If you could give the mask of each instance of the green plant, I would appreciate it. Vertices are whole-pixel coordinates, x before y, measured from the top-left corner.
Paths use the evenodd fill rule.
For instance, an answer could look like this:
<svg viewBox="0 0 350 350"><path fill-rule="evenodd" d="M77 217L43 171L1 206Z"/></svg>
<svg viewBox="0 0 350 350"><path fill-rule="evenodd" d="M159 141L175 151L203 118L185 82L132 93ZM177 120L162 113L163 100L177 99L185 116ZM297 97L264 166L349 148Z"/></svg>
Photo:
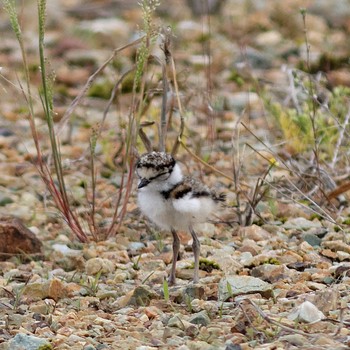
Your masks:
<svg viewBox="0 0 350 350"><path fill-rule="evenodd" d="M167 302L169 302L169 287L167 279L164 279L163 282L163 288L164 300Z"/></svg>
<svg viewBox="0 0 350 350"><path fill-rule="evenodd" d="M136 261L133 261L133 265L132 266L134 270L138 271L140 268L139 264L142 254L141 254L137 257Z"/></svg>
<svg viewBox="0 0 350 350"><path fill-rule="evenodd" d="M159 253L163 252L165 245L164 243L163 236L162 232L157 231L156 233L155 231L155 236L157 244L156 246Z"/></svg>
<svg viewBox="0 0 350 350"><path fill-rule="evenodd" d="M190 295L186 294L185 293L184 300L187 307L188 312L191 313L193 312L192 303L192 299Z"/></svg>
<svg viewBox="0 0 350 350"><path fill-rule="evenodd" d="M41 83L39 94L44 112L51 155L47 163L43 156L42 139L39 134L35 120L34 96L31 85L30 72L31 66L28 62L22 31L18 17L15 0L4 0L4 6L9 16L12 27L20 47L24 71L25 85L20 84L19 88L27 104L29 112L29 122L36 150L36 166L39 173L50 194L55 206L74 235L82 242L103 239L118 232L126 211L126 207L131 191L133 176L134 153L141 124L141 118L146 107L147 98L146 87L148 62L150 58L150 46L157 34L153 26L152 20L153 14L160 2L152 0L142 0L140 4L143 14L143 35L133 42L122 47L115 49L110 57L91 75L82 90L67 109L59 125L54 124L53 88L55 76L45 55L45 38L46 0L37 0L39 36L38 40ZM79 215L75 210L73 204L75 200L67 187L63 169L64 160L60 150L59 134L68 121L84 96L89 93L91 87L98 77L108 65L112 64L118 54L127 48L135 45L140 45L137 51L135 68L132 68L123 74L114 86L110 86L111 93L101 123L93 132L90 141L91 191L88 190L89 182L84 179L84 188L86 190L89 212ZM121 82L134 71L133 79L132 98L128 122L123 125L124 130L119 133L122 138L119 142L122 146L121 182L114 203L115 209L109 227L101 229L100 225L96 222L96 215L99 209L96 201L97 181L97 172L95 158L95 151L107 114ZM52 159L53 169L49 166ZM106 93L102 93L105 98Z"/></svg>
<svg viewBox="0 0 350 350"><path fill-rule="evenodd" d="M81 286L83 286L91 296L96 296L97 292L98 292L100 280L102 272L102 270L100 270L93 278L87 277L87 279L85 282L82 278L80 281Z"/></svg>

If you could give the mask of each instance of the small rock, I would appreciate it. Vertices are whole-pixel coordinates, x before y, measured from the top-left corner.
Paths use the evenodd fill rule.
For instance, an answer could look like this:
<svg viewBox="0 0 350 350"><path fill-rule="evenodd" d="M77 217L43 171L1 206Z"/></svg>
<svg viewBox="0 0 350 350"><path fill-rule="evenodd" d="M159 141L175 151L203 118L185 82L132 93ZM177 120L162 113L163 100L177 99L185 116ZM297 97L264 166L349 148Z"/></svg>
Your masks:
<svg viewBox="0 0 350 350"><path fill-rule="evenodd" d="M322 312L327 314L328 313L333 310L336 310L338 306L338 303L340 299L339 291L337 289L327 288L325 289L316 291L314 294L311 294L306 298Z"/></svg>
<svg viewBox="0 0 350 350"><path fill-rule="evenodd" d="M24 320L25 320L25 316L18 314L9 314L8 317L8 324L11 326L16 326L14 327L19 328L21 327Z"/></svg>
<svg viewBox="0 0 350 350"><path fill-rule="evenodd" d="M36 350L43 349L48 350L53 349L52 345L45 339L40 338L33 336L31 336L26 334L18 333L9 343L9 349L14 350L24 350L22 349L31 350Z"/></svg>
<svg viewBox="0 0 350 350"><path fill-rule="evenodd" d="M283 265L264 264L259 266L255 267L251 270L251 276L256 277L268 282L273 283L274 283L282 279L286 279L291 277L292 273L292 271L287 268L287 267Z"/></svg>
<svg viewBox="0 0 350 350"><path fill-rule="evenodd" d="M142 306L148 306L153 299L159 299L159 296L151 290L151 288L145 285L141 285L141 286L136 287L133 292L128 303L128 305Z"/></svg>
<svg viewBox="0 0 350 350"><path fill-rule="evenodd" d="M218 299L221 301L225 301L229 298L235 296L243 294L259 293L266 297L271 297L273 294L272 290L272 286L268 283L258 278L247 276L230 276L232 277L227 277L220 280L218 290Z"/></svg>
<svg viewBox="0 0 350 350"><path fill-rule="evenodd" d="M0 193L0 206L6 206L6 205L14 202L11 198L7 196Z"/></svg>
<svg viewBox="0 0 350 350"><path fill-rule="evenodd" d="M214 315L218 313L219 307L218 303L215 301L207 301L196 299L194 299L191 303L191 308L193 312L199 312L203 310L208 311L206 312L210 315Z"/></svg>
<svg viewBox="0 0 350 350"><path fill-rule="evenodd" d="M50 311L50 307L46 302L45 300L41 300L36 303L31 303L29 307L29 309L31 312L43 315L47 315Z"/></svg>
<svg viewBox="0 0 350 350"><path fill-rule="evenodd" d="M321 239L317 236L314 234L307 233L303 235L303 239L309 244L314 247L316 246L316 247L321 245L322 239Z"/></svg>
<svg viewBox="0 0 350 350"><path fill-rule="evenodd" d="M245 109L248 105L250 106L258 104L260 100L259 96L255 93L250 91L248 92L243 92L227 93L223 94L224 100L226 105L228 109L240 112Z"/></svg>
<svg viewBox="0 0 350 350"><path fill-rule="evenodd" d="M243 253L244 252L249 252L254 256L258 254L261 250L261 249L256 242L250 239L244 239L242 243L242 245L238 250Z"/></svg>
<svg viewBox="0 0 350 350"><path fill-rule="evenodd" d="M240 228L239 232L242 237L245 238L250 239L256 242L266 240L270 238L271 234L267 231L259 226L255 225L251 225L253 226L244 227Z"/></svg>
<svg viewBox="0 0 350 350"><path fill-rule="evenodd" d="M107 259L97 258L92 258L92 259L87 260L85 269L87 274L90 275L94 275L98 273L105 274L106 274L110 273L114 271L114 266L113 262Z"/></svg>
<svg viewBox="0 0 350 350"><path fill-rule="evenodd" d="M321 223L320 222L316 220L312 221L306 219L302 217L298 217L300 218L292 218L286 221L283 225L284 228L286 229L290 229L307 230L313 228L317 228L322 227Z"/></svg>
<svg viewBox="0 0 350 350"><path fill-rule="evenodd" d="M32 231L29 230L22 222L22 221L16 218L4 217L0 219L0 258L5 259L12 255L19 254L23 255L30 254L41 254L42 244Z"/></svg>
<svg viewBox="0 0 350 350"><path fill-rule="evenodd" d="M344 260L349 261L350 259L350 254L343 251L338 251L337 253L339 261L346 261Z"/></svg>
<svg viewBox="0 0 350 350"><path fill-rule="evenodd" d="M61 244L57 243L52 245L53 250L60 253L64 256L73 257L77 257L82 255L82 251L69 248L66 244Z"/></svg>
<svg viewBox="0 0 350 350"><path fill-rule="evenodd" d="M78 29L83 32L92 35L96 36L96 39L99 40L99 43L108 45L109 44L116 45L116 37L118 42L123 42L127 41L130 37L130 30L128 22L122 20L114 17L112 18L97 18L97 19L81 21Z"/></svg>
<svg viewBox="0 0 350 350"><path fill-rule="evenodd" d="M85 346L84 346L83 350L96 350L96 349L93 345L89 344Z"/></svg>
<svg viewBox="0 0 350 350"><path fill-rule="evenodd" d="M201 23L191 20L182 20L184 21L180 21L177 25L177 33L183 40L187 40L191 42L200 41L204 34L209 32L208 28L205 24L204 28Z"/></svg>
<svg viewBox="0 0 350 350"><path fill-rule="evenodd" d="M191 10L193 15L196 16L203 16L213 14L217 14L219 11L224 2L225 1L219 0L208 0L205 6L200 2L195 0L187 0L187 3Z"/></svg>
<svg viewBox="0 0 350 350"><path fill-rule="evenodd" d="M280 337L280 340L299 347L304 345L307 341L307 340L303 335L297 334L290 334Z"/></svg>
<svg viewBox="0 0 350 350"><path fill-rule="evenodd" d="M345 252L349 254L350 252L350 245L349 245L344 242L340 240L336 240L332 241L326 241L322 243L322 247L327 248L333 251L338 252L336 251L341 251Z"/></svg>
<svg viewBox="0 0 350 350"><path fill-rule="evenodd" d="M325 315L312 303L308 301L306 301L302 303L302 304L298 306L289 314L288 319L293 320L291 321L296 321L308 323L314 323L319 321L325 318Z"/></svg>
<svg viewBox="0 0 350 350"><path fill-rule="evenodd" d="M278 257L278 261L282 264L291 264L301 262L303 262L303 258L300 255L293 251L289 250L285 252L280 256Z"/></svg>
<svg viewBox="0 0 350 350"><path fill-rule="evenodd" d="M242 266L251 266L253 264L254 260L254 258L251 252L244 252L240 255L239 260L239 261Z"/></svg>
<svg viewBox="0 0 350 350"><path fill-rule="evenodd" d="M140 242L131 242L128 246L128 250L132 252L133 253L137 253L142 250L146 247L144 243Z"/></svg>
<svg viewBox="0 0 350 350"><path fill-rule="evenodd" d="M280 45L282 40L282 35L277 31L267 31L261 33L256 36L255 40L257 44L258 45L262 47L267 47L271 48L272 46L275 47L278 45Z"/></svg>
<svg viewBox="0 0 350 350"><path fill-rule="evenodd" d="M186 323L188 324L189 322L183 319L183 315L179 313L177 313L169 319L167 325L169 327L173 327L178 328L182 330L184 330L186 327Z"/></svg>
<svg viewBox="0 0 350 350"><path fill-rule="evenodd" d="M177 278L185 280L192 280L193 278L194 270L190 268L181 268L181 264L179 262L177 265L176 276ZM201 279L205 277L206 277L207 273L205 271L201 270L199 270L199 278Z"/></svg>
<svg viewBox="0 0 350 350"><path fill-rule="evenodd" d="M218 249L214 250L213 255L211 255L210 259L219 265L221 270L225 271L228 274L234 274L241 270L242 269L242 265L238 262L234 255L235 249L231 247L224 247L226 248Z"/></svg>
<svg viewBox="0 0 350 350"><path fill-rule="evenodd" d="M349 277L350 275L350 263L344 263L337 265L334 272L334 276L338 279L339 278Z"/></svg>
<svg viewBox="0 0 350 350"><path fill-rule="evenodd" d="M268 69L272 67L273 58L272 57L269 53L263 52L255 49L251 47L246 47L244 51L238 58L235 63L235 67L241 68L245 67L247 64L254 69Z"/></svg>
<svg viewBox="0 0 350 350"><path fill-rule="evenodd" d="M189 321L190 323L199 325L204 326L208 326L210 322L210 319L207 312L205 311L201 311L199 312L194 314L190 317Z"/></svg>
<svg viewBox="0 0 350 350"><path fill-rule="evenodd" d="M185 298L190 298L190 300L197 299L204 299L205 297L205 291L203 287L203 286L196 285L194 284L189 284L191 285L187 285L185 289L183 291L183 297L185 301L187 299Z"/></svg>
<svg viewBox="0 0 350 350"><path fill-rule="evenodd" d="M54 278L54 279L47 281L43 282L39 282L29 283L24 287L23 294L27 296L28 298L33 299L41 299L50 298L56 301L62 298L66 297L67 293L65 283L58 279Z"/></svg>
<svg viewBox="0 0 350 350"><path fill-rule="evenodd" d="M14 134L14 132L13 131L9 129L4 127L0 127L0 136L6 137L13 136Z"/></svg>
<svg viewBox="0 0 350 350"><path fill-rule="evenodd" d="M189 348L189 349L194 350L213 350L214 348L212 345L204 341L198 340L197 339L193 341L189 341L187 344Z"/></svg>

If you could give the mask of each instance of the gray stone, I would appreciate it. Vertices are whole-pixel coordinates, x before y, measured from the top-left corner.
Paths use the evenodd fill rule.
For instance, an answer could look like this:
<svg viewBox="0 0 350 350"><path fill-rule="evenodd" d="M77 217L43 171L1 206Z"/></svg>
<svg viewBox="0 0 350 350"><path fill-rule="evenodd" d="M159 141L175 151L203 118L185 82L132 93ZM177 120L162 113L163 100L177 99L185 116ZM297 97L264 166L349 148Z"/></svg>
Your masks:
<svg viewBox="0 0 350 350"><path fill-rule="evenodd" d="M304 346L307 341L307 340L303 335L297 334L289 334L284 336L283 336L279 339L282 341L284 341L295 346Z"/></svg>
<svg viewBox="0 0 350 350"><path fill-rule="evenodd" d="M338 0L334 3L328 0L314 0L308 10L309 11L323 17L328 21L334 25L335 21L338 25L345 22L349 18L350 14L349 0Z"/></svg>
<svg viewBox="0 0 350 350"><path fill-rule="evenodd" d="M9 129L4 127L0 127L0 136L6 137L13 136L14 134L14 132L13 131Z"/></svg>
<svg viewBox="0 0 350 350"><path fill-rule="evenodd" d="M239 68L243 67L242 66L242 65L246 66L247 62L252 69L267 69L272 67L273 57L268 53L257 50L251 47L246 47L244 51L244 55L243 52L239 57L235 63L235 65Z"/></svg>
<svg viewBox="0 0 350 350"><path fill-rule="evenodd" d="M128 303L130 305L143 306L147 306L149 305L151 300L154 299L158 299L159 297L158 295L151 290L151 288L145 285L141 285L141 286L136 287Z"/></svg>
<svg viewBox="0 0 350 350"><path fill-rule="evenodd" d="M248 91L250 92L241 92L229 93L223 94L224 100L227 107L227 108L232 109L239 112L246 108L248 104L251 105L256 104L260 102L260 98L256 93L252 92Z"/></svg>
<svg viewBox="0 0 350 350"><path fill-rule="evenodd" d="M190 300L197 299L205 299L205 291L203 287L198 285L192 284L191 284L187 286L186 287L183 292L183 299L186 300L188 299L186 298L190 298Z"/></svg>
<svg viewBox="0 0 350 350"><path fill-rule="evenodd" d="M309 244L314 247L320 246L322 241L319 237L314 234L307 233L303 235L303 239Z"/></svg>
<svg viewBox="0 0 350 350"><path fill-rule="evenodd" d="M173 327L178 328L183 330L185 328L184 325L182 318L183 318L183 315L179 313L176 314L168 320L167 326L169 327Z"/></svg>
<svg viewBox="0 0 350 350"><path fill-rule="evenodd" d="M325 318L325 315L312 303L308 301L306 301L301 304L292 310L288 317L289 320L310 323L314 323L319 321Z"/></svg>
<svg viewBox="0 0 350 350"><path fill-rule="evenodd" d="M145 248L145 244L141 242L131 242L128 246L128 250L130 250L132 252L138 252L143 249Z"/></svg>
<svg viewBox="0 0 350 350"><path fill-rule="evenodd" d="M65 244L55 243L57 244L53 244L52 249L53 247L54 251L61 253L64 256L73 257L77 257L82 255L82 251L69 248L66 244Z"/></svg>
<svg viewBox="0 0 350 350"><path fill-rule="evenodd" d="M103 44L114 43L115 45L116 37L118 42L124 42L129 39L131 34L128 22L122 20L117 18L97 18L97 19L81 21L79 24L78 29L81 32L89 34L94 36L96 40Z"/></svg>
<svg viewBox="0 0 350 350"><path fill-rule="evenodd" d="M189 320L190 323L204 326L208 326L210 322L210 319L207 312L203 310L204 311L201 311L192 315Z"/></svg>
<svg viewBox="0 0 350 350"><path fill-rule="evenodd" d="M292 218L286 221L283 226L286 229L292 229L307 230L313 228L317 228L321 227L321 223L318 221L311 221L306 219L302 217L298 217L300 218Z"/></svg>
<svg viewBox="0 0 350 350"><path fill-rule="evenodd" d="M33 336L25 335L27 334L18 333L9 343L9 349L14 350L24 350L22 349L31 350L38 350L41 348L45 347L46 350L53 349L52 345L45 339L43 339Z"/></svg>
<svg viewBox="0 0 350 350"><path fill-rule="evenodd" d="M282 279L285 279L291 276L291 272L287 267L283 265L264 264L259 266L255 267L251 270L251 276L256 277L268 282L273 283L274 283Z"/></svg>
<svg viewBox="0 0 350 350"><path fill-rule="evenodd" d="M230 276L232 277L227 277L220 280L218 288L218 299L221 301L225 301L229 298L243 294L259 293L265 297L269 297L273 296L272 285L258 278L247 276Z"/></svg>
<svg viewBox="0 0 350 350"><path fill-rule="evenodd" d="M96 350L96 349L93 345L89 344L82 349L84 350Z"/></svg>

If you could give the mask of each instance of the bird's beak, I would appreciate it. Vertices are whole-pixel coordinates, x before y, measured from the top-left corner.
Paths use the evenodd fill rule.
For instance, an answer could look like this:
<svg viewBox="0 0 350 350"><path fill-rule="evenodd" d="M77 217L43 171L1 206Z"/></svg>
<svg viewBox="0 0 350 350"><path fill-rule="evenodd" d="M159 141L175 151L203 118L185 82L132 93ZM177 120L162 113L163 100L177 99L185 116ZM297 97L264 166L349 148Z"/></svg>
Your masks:
<svg viewBox="0 0 350 350"><path fill-rule="evenodd" d="M138 185L138 189L142 188L148 185L150 182L148 179L144 178L142 178L139 183Z"/></svg>

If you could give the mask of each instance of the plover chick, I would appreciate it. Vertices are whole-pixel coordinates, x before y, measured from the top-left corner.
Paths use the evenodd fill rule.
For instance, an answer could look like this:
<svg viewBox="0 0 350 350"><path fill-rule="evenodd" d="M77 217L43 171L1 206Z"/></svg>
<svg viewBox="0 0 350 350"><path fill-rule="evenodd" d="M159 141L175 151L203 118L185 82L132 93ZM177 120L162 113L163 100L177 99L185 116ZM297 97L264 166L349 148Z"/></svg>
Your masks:
<svg viewBox="0 0 350 350"><path fill-rule="evenodd" d="M190 231L193 241L192 247L194 255L194 275L193 282L198 284L199 278L199 266L200 244L196 233L193 227L195 224L207 221L210 215L225 198L223 194L218 194L199 181L189 176L183 176L182 171L172 155L162 152L151 152L141 156L136 165L136 172L139 178L138 189L138 204L143 214L160 228L171 232L173 237L173 254L172 265L168 283L172 285L176 283L176 263L178 258L180 246L180 240L176 230Z"/></svg>

